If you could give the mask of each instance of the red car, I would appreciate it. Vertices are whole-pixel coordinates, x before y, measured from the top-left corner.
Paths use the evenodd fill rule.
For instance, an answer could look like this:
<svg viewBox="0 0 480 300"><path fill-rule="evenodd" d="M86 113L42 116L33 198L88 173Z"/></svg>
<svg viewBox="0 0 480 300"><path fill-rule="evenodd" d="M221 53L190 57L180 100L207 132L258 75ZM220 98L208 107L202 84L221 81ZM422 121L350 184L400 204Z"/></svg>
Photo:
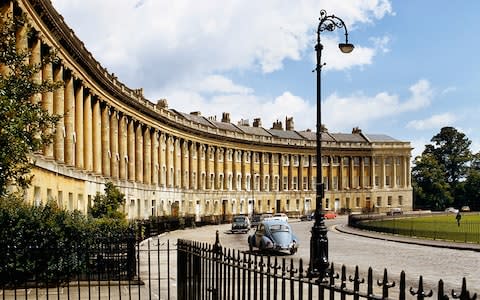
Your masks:
<svg viewBox="0 0 480 300"><path fill-rule="evenodd" d="M327 212L325 212L324 217L326 219L335 219L337 215L336 214L335 212L329 211Z"/></svg>

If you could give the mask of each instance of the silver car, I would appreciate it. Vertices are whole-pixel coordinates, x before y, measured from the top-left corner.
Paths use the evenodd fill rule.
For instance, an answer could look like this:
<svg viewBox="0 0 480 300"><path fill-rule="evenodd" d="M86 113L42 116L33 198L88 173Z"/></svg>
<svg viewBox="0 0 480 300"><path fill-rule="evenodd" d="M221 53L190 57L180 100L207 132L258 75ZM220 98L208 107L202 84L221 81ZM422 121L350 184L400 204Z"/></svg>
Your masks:
<svg viewBox="0 0 480 300"><path fill-rule="evenodd" d="M262 222L258 225L254 234L248 237L249 250L252 251L254 247L262 251L287 251L291 254L297 253L298 241L292 230L292 229L289 223L281 220L267 220Z"/></svg>

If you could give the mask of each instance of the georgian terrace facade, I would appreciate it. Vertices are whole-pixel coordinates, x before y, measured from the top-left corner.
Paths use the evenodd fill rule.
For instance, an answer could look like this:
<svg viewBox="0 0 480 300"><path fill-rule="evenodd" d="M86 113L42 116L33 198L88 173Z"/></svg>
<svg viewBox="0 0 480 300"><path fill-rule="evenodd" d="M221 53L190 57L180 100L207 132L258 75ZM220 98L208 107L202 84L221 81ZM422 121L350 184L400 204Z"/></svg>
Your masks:
<svg viewBox="0 0 480 300"><path fill-rule="evenodd" d="M63 87L51 93L45 93L31 99L40 102L48 112L64 116L57 126L53 143L35 155L34 181L26 194L26 200L38 203L54 199L64 208L86 212L97 192L103 192L104 182L111 181L126 195L125 211L131 220L166 215L180 216L194 215L199 219L203 217L270 212L284 212L294 214L302 214L315 209L315 182L316 178L315 133L308 131L295 131L292 118L286 118L285 129L278 120L270 129L263 128L260 119L255 119L251 127L246 120L233 125L228 113L224 113L221 120L204 117L198 112L188 114L168 108L167 100L161 99L154 104L143 97L142 89L130 89L100 65L64 21L48 0L0 1L2 14L11 13L15 16L25 13L34 33L27 36L23 29L17 33L17 48L31 50L30 62L39 64L42 56L55 48L60 59L58 63L45 65L33 80L51 80L64 82ZM397 140L385 135L370 135L355 127L351 133L336 133L322 132L322 167L326 191L323 203L325 209L337 211L386 211L393 207L400 207L405 210L412 210L412 188L410 182L411 143Z"/></svg>

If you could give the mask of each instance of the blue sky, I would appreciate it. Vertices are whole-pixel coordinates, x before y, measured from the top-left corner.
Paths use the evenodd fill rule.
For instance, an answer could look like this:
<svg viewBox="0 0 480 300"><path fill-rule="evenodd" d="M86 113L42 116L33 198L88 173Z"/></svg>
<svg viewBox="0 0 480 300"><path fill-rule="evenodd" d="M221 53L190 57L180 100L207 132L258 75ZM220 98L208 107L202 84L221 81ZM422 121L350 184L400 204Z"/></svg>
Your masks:
<svg viewBox="0 0 480 300"><path fill-rule="evenodd" d="M170 107L184 112L201 111L203 116L216 116L220 120L222 112L230 112L232 122L260 117L264 127L270 128L274 121L293 116L296 130L315 129L316 76L312 71L315 66L314 48L320 8L338 16L346 22L350 40L356 49L349 55L341 54L336 45L343 40L343 31L323 32L321 38L325 48L322 59L327 63L322 72L322 120L330 132L349 132L357 126L367 133L384 134L412 143L414 156L420 154L426 144L444 126L454 126L472 140L472 151L480 151L477 116L480 112L480 60L476 54L480 29L477 15L480 10L480 1L414 0L285 1L273 0L212 0L204 1L182 0L170 1L148 0L133 1L121 0L52 0L53 4L96 59L130 88L144 88L144 95L153 102L166 97Z"/></svg>

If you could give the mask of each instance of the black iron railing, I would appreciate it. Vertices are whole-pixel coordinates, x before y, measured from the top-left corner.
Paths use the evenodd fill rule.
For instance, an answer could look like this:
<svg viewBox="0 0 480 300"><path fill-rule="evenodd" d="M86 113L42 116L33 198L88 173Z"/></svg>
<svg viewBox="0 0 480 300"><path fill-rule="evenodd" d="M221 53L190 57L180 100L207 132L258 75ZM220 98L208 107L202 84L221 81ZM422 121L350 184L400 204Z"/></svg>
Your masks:
<svg viewBox="0 0 480 300"><path fill-rule="evenodd" d="M218 240L214 245L185 240L179 240L177 246L177 299L336 299L422 299L432 297L438 299L475 299L476 294L470 295L464 278L461 286L457 290L445 291L443 280L439 281L435 289L425 287L421 275L414 286L408 286L404 271L394 280L390 278L386 268L381 278L375 278L371 267L364 275L357 267L348 274L346 266L338 267L331 263L326 276L323 280L308 278L307 267L301 259L297 261L292 258L275 257L242 252L221 247Z"/></svg>

